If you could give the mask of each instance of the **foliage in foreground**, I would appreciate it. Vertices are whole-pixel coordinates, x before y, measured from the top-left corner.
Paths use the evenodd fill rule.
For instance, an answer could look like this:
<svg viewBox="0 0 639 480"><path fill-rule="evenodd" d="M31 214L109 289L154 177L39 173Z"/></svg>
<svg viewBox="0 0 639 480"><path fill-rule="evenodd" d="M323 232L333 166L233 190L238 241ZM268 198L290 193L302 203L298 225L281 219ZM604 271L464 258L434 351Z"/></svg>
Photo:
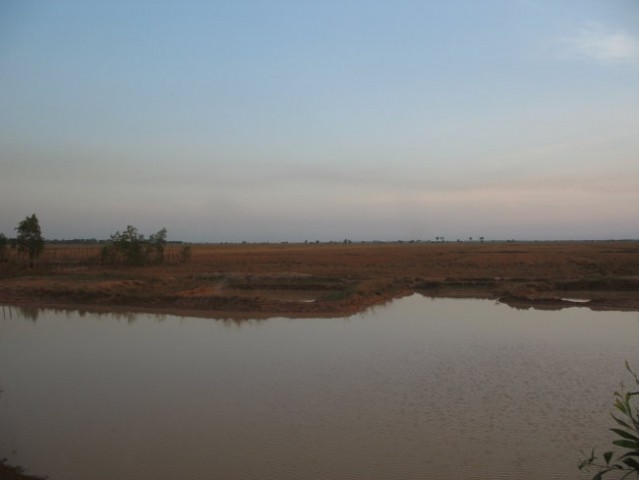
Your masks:
<svg viewBox="0 0 639 480"><path fill-rule="evenodd" d="M578 469L586 469L597 468L597 473L593 476L593 480L602 480L606 474L615 474L617 478L639 478L639 404L634 397L639 396L639 390L631 391L626 390L614 392L616 414L610 414L619 428L609 429L619 437L611 443L616 446L624 449L620 452L614 451L603 452L601 460L595 453L594 448L588 457L581 462ZM626 368L634 378L635 383L639 386L639 378L626 361Z"/></svg>

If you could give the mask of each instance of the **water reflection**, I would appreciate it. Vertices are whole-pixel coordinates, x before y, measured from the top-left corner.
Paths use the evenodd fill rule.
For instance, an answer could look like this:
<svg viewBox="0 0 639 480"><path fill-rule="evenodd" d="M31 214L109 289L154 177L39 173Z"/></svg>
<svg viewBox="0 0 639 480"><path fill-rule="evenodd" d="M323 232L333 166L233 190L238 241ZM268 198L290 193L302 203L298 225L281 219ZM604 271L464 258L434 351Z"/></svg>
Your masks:
<svg viewBox="0 0 639 480"><path fill-rule="evenodd" d="M144 315L138 313L124 310L120 311L114 310L104 311L70 307L66 308L45 307L31 306L12 306L2 305L2 317L4 320L19 319L23 319L31 321L35 323L41 315L44 316L50 315L61 316L68 318L80 317L80 318L103 319L123 321L129 324L133 324ZM158 322L162 322L167 318L166 314L159 313L151 315L153 319Z"/></svg>
<svg viewBox="0 0 639 480"><path fill-rule="evenodd" d="M62 308L29 306L16 306L2 305L2 320L22 319L30 321L35 323L42 316L53 315L70 319L78 317L82 318L123 321L132 326L141 319L150 320L160 323L166 321L168 318L185 320L193 317L173 314L157 313L150 314L125 310L100 310L88 309L84 307L73 308L73 307ZM245 326L256 326L268 320L267 318L221 317L208 319L229 327L238 328Z"/></svg>
<svg viewBox="0 0 639 480"><path fill-rule="evenodd" d="M18 306L6 306L2 305L2 315L5 320L14 318L30 320L31 321L36 322L42 310L42 309L38 307Z"/></svg>
<svg viewBox="0 0 639 480"><path fill-rule="evenodd" d="M605 444L610 403L624 359L638 365L636 346L637 330L636 314L568 310L560 312L516 311L489 301L460 301L422 298L415 296L352 317L337 319L210 320L194 318L44 309L36 320L10 309L0 324L0 377L6 389L0 400L0 455L10 456L10 461L50 475L51 480L188 478L287 479L311 478L442 479L516 478L560 480L578 478L579 450Z"/></svg>

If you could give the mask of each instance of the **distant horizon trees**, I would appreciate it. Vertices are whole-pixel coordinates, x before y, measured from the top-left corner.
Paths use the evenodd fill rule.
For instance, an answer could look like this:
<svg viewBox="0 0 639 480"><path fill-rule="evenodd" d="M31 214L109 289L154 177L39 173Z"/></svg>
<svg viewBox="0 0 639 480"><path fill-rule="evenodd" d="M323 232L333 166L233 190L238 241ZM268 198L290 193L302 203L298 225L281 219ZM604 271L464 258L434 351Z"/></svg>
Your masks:
<svg viewBox="0 0 639 480"><path fill-rule="evenodd" d="M24 218L15 229L17 236L10 238L0 231L0 262L7 263L6 269L3 265L4 273L11 272L18 272L20 268L20 262L15 260L26 253L29 270L34 269L37 261L44 251L47 245L84 244L95 244L101 246L98 255L93 257L92 261L105 265L118 265L139 266L164 263L167 244L182 245L182 250L177 254L171 251L171 258L182 263L190 262L192 254L191 246L181 241L167 242L167 229L163 228L145 238L136 227L129 225L122 231L117 231L107 240L85 239L63 240L45 240L38 218L35 213ZM56 256L57 252L55 248L41 267L59 266L59 260ZM9 254L9 247L17 252L17 256ZM68 260L66 253L64 260Z"/></svg>

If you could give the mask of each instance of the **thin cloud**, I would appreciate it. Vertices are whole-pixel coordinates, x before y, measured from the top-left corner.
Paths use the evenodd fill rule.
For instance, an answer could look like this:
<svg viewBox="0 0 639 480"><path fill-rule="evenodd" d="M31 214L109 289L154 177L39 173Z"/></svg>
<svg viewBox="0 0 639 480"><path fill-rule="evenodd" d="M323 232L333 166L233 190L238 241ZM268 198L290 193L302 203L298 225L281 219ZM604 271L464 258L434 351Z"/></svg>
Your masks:
<svg viewBox="0 0 639 480"><path fill-rule="evenodd" d="M615 64L639 63L639 38L620 30L612 30L599 23L591 23L584 26L574 35L561 38L555 44L557 55L561 58L566 58L593 62L604 65Z"/></svg>

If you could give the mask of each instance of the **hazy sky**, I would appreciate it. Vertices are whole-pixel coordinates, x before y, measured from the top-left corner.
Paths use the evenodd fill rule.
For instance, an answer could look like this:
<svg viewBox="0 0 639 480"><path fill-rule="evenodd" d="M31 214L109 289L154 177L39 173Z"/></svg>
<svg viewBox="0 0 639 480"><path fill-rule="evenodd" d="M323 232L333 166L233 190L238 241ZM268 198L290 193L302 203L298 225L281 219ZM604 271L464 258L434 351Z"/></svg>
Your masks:
<svg viewBox="0 0 639 480"><path fill-rule="evenodd" d="M0 231L12 237L19 220L36 212L46 238L105 238L132 223L146 235L166 226L170 239L191 241L370 240L456 238L578 239L639 238L639 0L386 0L70 1L0 0Z"/></svg>

